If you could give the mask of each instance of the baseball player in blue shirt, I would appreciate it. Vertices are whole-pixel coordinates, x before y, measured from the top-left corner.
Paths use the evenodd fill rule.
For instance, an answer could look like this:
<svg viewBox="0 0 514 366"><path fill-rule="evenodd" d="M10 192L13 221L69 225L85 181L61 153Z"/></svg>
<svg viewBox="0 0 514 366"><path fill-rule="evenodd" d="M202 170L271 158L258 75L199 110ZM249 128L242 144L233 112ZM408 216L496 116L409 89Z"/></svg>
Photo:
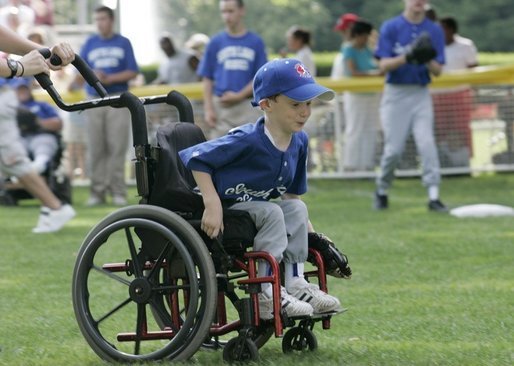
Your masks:
<svg viewBox="0 0 514 366"><path fill-rule="evenodd" d="M381 161L381 171L376 181L377 187L374 204L375 209L388 209L388 198L387 191L393 182L395 169L400 159L409 133L413 134L422 165L422 183L427 187L429 199L428 205L429 211L446 212L447 208L439 199L440 168L433 130L434 124L434 115L432 101L427 85L431 82L431 75L438 76L441 72L444 61L444 37L442 29L436 24L425 17L425 10L428 0L404 0L405 5L403 13L387 21L382 25L375 55L379 60L379 67L382 72L387 73L380 111L384 135L384 150Z"/></svg>
<svg viewBox="0 0 514 366"><path fill-rule="evenodd" d="M285 263L285 286L282 290L282 306L288 316L308 315L340 310L340 303L338 299L327 294L305 280L303 274L308 252L308 232L314 231L308 217L307 207L299 197L307 191L306 165L308 144L308 138L303 129L311 113L311 101L316 98L330 101L334 96L334 92L316 83L305 66L295 59L281 59L266 63L257 72L253 81L253 105L259 107L265 115L256 121L234 129L227 135L192 147L180 152L180 156L186 166L191 170L201 192L205 206L201 228L212 239L223 231L223 217L222 202L230 208L247 211L252 218L258 231L254 241L254 250L271 253L277 261ZM271 319L273 306L271 284L263 284L259 298L260 314L262 319ZM271 274L268 262L260 261L258 265L258 276L267 276Z"/></svg>

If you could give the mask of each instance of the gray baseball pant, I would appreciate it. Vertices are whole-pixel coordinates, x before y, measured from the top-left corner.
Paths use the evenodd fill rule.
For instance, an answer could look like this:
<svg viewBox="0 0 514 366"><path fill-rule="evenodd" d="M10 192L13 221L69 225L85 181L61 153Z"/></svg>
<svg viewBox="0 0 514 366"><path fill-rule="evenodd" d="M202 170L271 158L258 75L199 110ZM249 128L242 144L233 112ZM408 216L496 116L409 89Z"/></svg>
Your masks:
<svg viewBox="0 0 514 366"><path fill-rule="evenodd" d="M209 138L212 139L226 135L231 129L247 123L254 123L259 117L263 115L259 107L252 107L250 99L245 99L228 107L222 105L218 96L213 97L214 102L214 106L217 116L216 126L209 132Z"/></svg>
<svg viewBox="0 0 514 366"><path fill-rule="evenodd" d="M279 262L283 261L286 263L302 263L307 260L308 250L308 243L307 239L308 227L308 211L304 202L299 199L288 199L269 202L263 201L250 201L233 204L230 208L247 211L250 215L256 226L258 232L254 240L253 250L258 251L264 251L269 253Z"/></svg>
<svg viewBox="0 0 514 366"><path fill-rule="evenodd" d="M418 85L396 85L386 84L381 102L380 111L384 137L384 150L381 160L381 170L376 180L377 188L385 190L390 187L394 178L395 169L401 158L408 135L412 133L422 165L422 181L424 186L436 186L440 184L440 165L434 135L434 116L431 96L427 87Z"/></svg>
<svg viewBox="0 0 514 366"><path fill-rule="evenodd" d="M100 107L86 111L88 143L87 148L90 166L91 188L91 193L102 199L106 193L110 193L114 196L126 197L125 170L125 164L127 151L129 144L129 140L131 125L130 114L127 108Z"/></svg>

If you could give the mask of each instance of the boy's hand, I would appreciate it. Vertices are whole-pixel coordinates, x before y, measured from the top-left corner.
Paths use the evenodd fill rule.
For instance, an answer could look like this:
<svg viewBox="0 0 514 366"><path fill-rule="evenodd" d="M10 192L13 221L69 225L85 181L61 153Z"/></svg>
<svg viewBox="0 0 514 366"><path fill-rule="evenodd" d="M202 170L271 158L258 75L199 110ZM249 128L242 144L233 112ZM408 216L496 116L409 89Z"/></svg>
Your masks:
<svg viewBox="0 0 514 366"><path fill-rule="evenodd" d="M212 239L216 238L224 229L223 224L223 212L221 202L218 198L217 200L205 204L205 209L202 217L201 228L208 236Z"/></svg>

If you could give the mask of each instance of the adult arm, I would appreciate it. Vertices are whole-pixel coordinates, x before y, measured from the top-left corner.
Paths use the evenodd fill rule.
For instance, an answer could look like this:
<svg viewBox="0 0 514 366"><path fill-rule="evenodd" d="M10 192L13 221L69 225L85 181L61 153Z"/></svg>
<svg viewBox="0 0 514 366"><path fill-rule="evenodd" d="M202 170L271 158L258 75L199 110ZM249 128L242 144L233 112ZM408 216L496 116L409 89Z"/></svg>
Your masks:
<svg viewBox="0 0 514 366"><path fill-rule="evenodd" d="M240 102L251 97L253 94L253 81L250 81L244 88L237 92L232 91L228 91L223 94L220 98L220 101L227 106L229 106Z"/></svg>
<svg viewBox="0 0 514 366"><path fill-rule="evenodd" d="M36 50L42 46L26 39L20 36L7 28L0 26L0 50L5 52L24 56L18 62L22 65L18 67L17 76L28 76L40 73L49 73L49 69L60 69L61 66L52 66L49 61L44 59ZM66 43L61 43L51 48L51 51L59 56L62 61L62 66L69 64L74 58L74 53L70 45ZM10 76L11 72L5 60L0 61L0 76L5 77Z"/></svg>
<svg viewBox="0 0 514 366"><path fill-rule="evenodd" d="M204 104L205 121L209 127L215 127L217 118L214 106L213 95L213 88L214 84L213 80L203 76L202 83L203 90L204 98L203 96Z"/></svg>
<svg viewBox="0 0 514 366"><path fill-rule="evenodd" d="M95 73L102 84L107 85L122 83L128 82L136 77L138 73L133 70L126 70L116 73L111 74L107 74L103 71L95 70Z"/></svg>

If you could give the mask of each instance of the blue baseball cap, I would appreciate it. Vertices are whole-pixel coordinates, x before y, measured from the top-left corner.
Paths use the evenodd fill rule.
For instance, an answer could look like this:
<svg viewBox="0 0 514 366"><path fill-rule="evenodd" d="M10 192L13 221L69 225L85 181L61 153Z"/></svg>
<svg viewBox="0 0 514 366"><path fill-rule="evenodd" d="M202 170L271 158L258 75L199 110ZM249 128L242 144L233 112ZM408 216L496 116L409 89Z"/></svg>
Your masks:
<svg viewBox="0 0 514 366"><path fill-rule="evenodd" d="M303 102L318 98L325 101L332 100L335 96L335 92L332 90L316 83L313 77L304 65L298 60L289 58L277 59L270 61L262 66L257 72L253 81L253 92L254 98L251 102L253 106L258 106L260 101L264 99L278 94L282 94L298 102Z"/></svg>

